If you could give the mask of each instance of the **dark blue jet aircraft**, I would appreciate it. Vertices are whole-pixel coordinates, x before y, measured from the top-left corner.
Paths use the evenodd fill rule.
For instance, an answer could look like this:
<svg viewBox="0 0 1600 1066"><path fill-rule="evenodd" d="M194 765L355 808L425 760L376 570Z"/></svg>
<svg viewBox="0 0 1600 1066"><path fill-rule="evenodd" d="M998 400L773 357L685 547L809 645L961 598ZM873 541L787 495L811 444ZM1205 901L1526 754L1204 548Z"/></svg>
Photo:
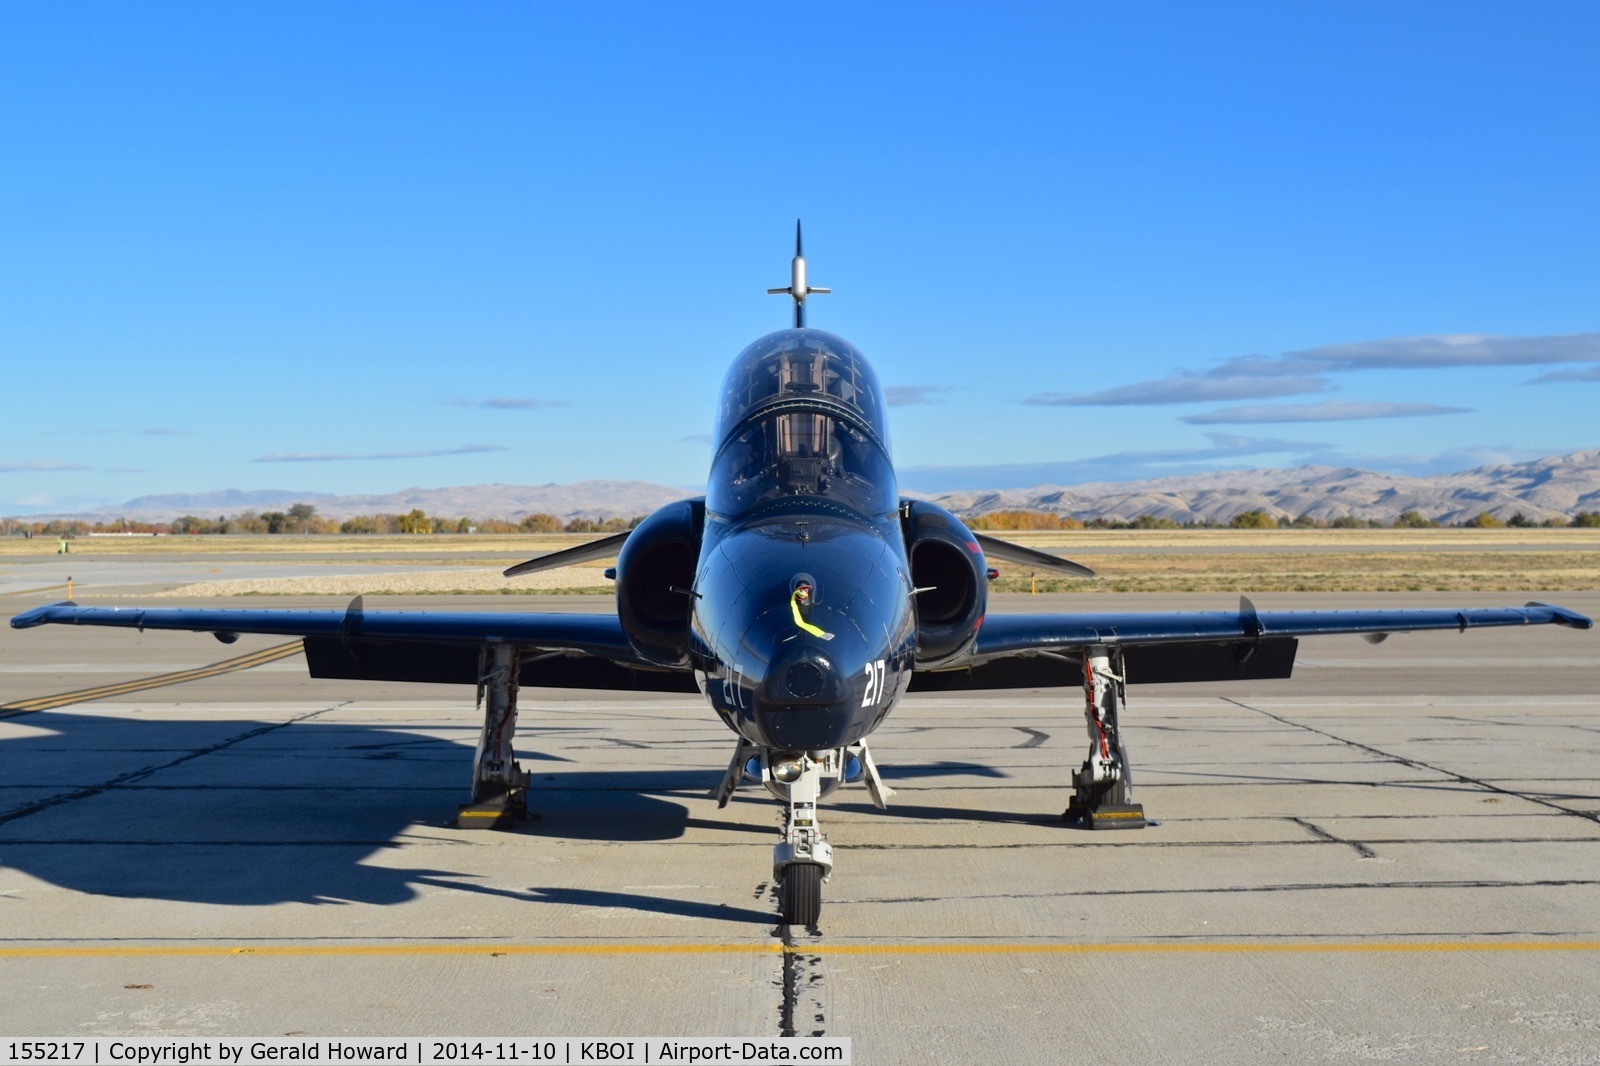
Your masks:
<svg viewBox="0 0 1600 1066"><path fill-rule="evenodd" d="M507 576L615 556L616 616L568 614L366 612L359 598L344 611L103 608L61 602L14 617L17 629L51 623L207 631L230 643L242 632L300 636L313 677L476 684L486 717L474 764L472 802L461 809L461 825L494 826L525 812L528 777L513 758L518 686L700 692L739 739L716 798L724 806L742 779L760 780L788 810L773 862L783 922L815 924L834 858L818 822L817 801L842 782L862 779L878 807L889 795L868 753L867 739L907 691L1081 685L1090 743L1065 817L1087 828L1135 828L1147 824L1135 802L1118 716L1128 684L1288 677L1301 636L1358 633L1376 642L1391 632L1553 623L1587 629L1590 619L1559 607L1258 612L1244 599L1238 612L986 615L990 559L1092 576L1076 563L970 532L955 515L931 503L900 498L890 457L883 389L862 354L840 337L803 326L807 285L797 226L797 250L787 293L794 301L795 327L760 338L737 357L723 382L706 496L664 506L632 531L511 567Z"/></svg>

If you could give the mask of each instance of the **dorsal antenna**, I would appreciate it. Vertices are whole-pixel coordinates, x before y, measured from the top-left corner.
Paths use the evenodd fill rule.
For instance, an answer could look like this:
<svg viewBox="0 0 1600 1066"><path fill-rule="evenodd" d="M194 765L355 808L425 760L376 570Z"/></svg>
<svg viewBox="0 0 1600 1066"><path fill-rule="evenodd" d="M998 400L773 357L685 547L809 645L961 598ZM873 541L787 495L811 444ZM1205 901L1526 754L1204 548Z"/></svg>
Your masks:
<svg viewBox="0 0 1600 1066"><path fill-rule="evenodd" d="M768 288L767 294L789 294L794 300L794 325L796 329L805 327L805 299L810 294L830 294L832 289L808 287L806 279L806 265L803 255L801 221L797 218L796 229L796 246L795 255L791 263L791 285L785 288Z"/></svg>

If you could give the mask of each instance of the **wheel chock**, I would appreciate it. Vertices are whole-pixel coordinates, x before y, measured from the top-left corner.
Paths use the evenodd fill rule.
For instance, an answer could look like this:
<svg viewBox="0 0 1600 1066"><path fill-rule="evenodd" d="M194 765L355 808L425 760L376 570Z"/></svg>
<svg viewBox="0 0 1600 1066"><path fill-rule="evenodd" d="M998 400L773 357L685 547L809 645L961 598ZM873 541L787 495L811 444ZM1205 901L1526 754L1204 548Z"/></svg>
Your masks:
<svg viewBox="0 0 1600 1066"><path fill-rule="evenodd" d="M456 827L460 829L483 830L509 830L528 819L525 789L514 789L509 792L475 803L461 804L458 808Z"/></svg>
<svg viewBox="0 0 1600 1066"><path fill-rule="evenodd" d="M1141 804L1103 804L1097 807L1081 806L1075 800L1062 815L1066 822L1091 830L1137 829L1146 827L1149 823L1146 818Z"/></svg>

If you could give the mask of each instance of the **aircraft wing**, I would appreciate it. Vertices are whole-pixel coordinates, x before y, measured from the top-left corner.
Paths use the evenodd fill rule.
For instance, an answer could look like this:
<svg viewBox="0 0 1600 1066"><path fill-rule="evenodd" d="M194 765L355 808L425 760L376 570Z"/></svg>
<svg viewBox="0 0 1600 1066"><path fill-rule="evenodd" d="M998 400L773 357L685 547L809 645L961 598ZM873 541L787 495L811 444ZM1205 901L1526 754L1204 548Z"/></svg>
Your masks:
<svg viewBox="0 0 1600 1066"><path fill-rule="evenodd" d="M1592 626L1590 618L1558 606L1532 602L1525 607L1278 611L1258 612L1246 598L1237 612L1156 612L990 615L985 618L968 659L953 668L916 674L911 690L1023 687L1071 683L1081 665L1081 649L1095 644L1122 648L1130 680L1151 683L1289 677L1299 637L1358 633L1374 643L1396 632L1548 624L1586 629Z"/></svg>
<svg viewBox="0 0 1600 1066"><path fill-rule="evenodd" d="M974 538L987 558L992 558L1036 568L1041 568L1083 577L1095 577L1093 569L1067 559L980 533L973 533Z"/></svg>
<svg viewBox="0 0 1600 1066"><path fill-rule="evenodd" d="M608 558L615 558L630 535L630 531L620 533L534 558L513 566L503 571L505 577L515 577L523 574L582 564Z"/></svg>
<svg viewBox="0 0 1600 1066"><path fill-rule="evenodd" d="M1388 634L1394 632L1540 624L1556 624L1583 629L1593 625L1589 618L1557 606L1533 602L1522 608L1325 610L1256 612L1246 599L1238 612L1148 612L1065 614L988 615L980 630L974 654L981 657L1085 646L1090 644L1139 645L1233 641L1335 634Z"/></svg>
<svg viewBox="0 0 1600 1066"><path fill-rule="evenodd" d="M359 597L345 610L89 607L62 602L26 611L10 620L14 628L61 624L208 632L227 643L243 633L303 637L312 676L323 677L475 684L479 676L479 648L496 644L512 644L523 650L522 684L552 687L629 688L657 691L698 692L689 671L665 670L640 658L614 614L366 611Z"/></svg>

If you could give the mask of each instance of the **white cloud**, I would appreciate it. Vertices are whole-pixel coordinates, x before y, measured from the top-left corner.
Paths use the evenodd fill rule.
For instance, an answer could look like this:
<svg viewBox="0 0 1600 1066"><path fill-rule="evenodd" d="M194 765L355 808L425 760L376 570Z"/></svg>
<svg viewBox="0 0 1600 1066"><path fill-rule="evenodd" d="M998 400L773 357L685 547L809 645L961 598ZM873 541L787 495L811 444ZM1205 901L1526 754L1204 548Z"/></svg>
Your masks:
<svg viewBox="0 0 1600 1066"><path fill-rule="evenodd" d="M1430 416L1469 413L1469 408L1420 403L1372 402L1347 402L1329 401L1311 404L1239 406L1185 417L1180 420L1190 424L1245 424L1342 421Z"/></svg>
<svg viewBox="0 0 1600 1066"><path fill-rule="evenodd" d="M1243 377L1184 371L1166 378L1112 388L1089 394L1041 394L1028 397L1023 402L1030 405L1053 406L1119 406L1176 404L1279 397L1326 391L1330 387L1326 381L1312 377L1285 378Z"/></svg>
<svg viewBox="0 0 1600 1066"><path fill-rule="evenodd" d="M1436 335L1329 345L1285 354L1280 357L1286 372L1299 373L1306 365L1330 372L1370 369L1426 369L1477 366L1536 365L1600 361L1600 333L1525 337L1478 335Z"/></svg>
<svg viewBox="0 0 1600 1066"><path fill-rule="evenodd" d="M887 386L884 392L888 406L895 407L934 404L942 402L934 398L934 394L950 391L948 386L915 385Z"/></svg>
<svg viewBox="0 0 1600 1066"><path fill-rule="evenodd" d="M251 460L259 463L276 462L321 462L389 460L427 458L495 452L508 450L505 446L478 444L470 444L452 448L415 451L369 453L364 454L295 452L291 453L274 453Z"/></svg>
<svg viewBox="0 0 1600 1066"><path fill-rule="evenodd" d="M1466 334L1423 336L1328 345L1271 356L1253 355L1235 357L1203 371L1183 370L1168 376L1082 395L1046 394L1026 398L1028 404L1085 406L1156 405L1267 398L1329 391L1332 386L1325 375L1384 369L1424 369L1555 364L1575 362L1600 363L1600 332L1532 337L1515 337ZM1600 367L1543 376L1538 381L1600 380Z"/></svg>
<svg viewBox="0 0 1600 1066"><path fill-rule="evenodd" d="M564 407L568 406L565 401L551 400L534 397L493 397L485 399L472 399L458 398L441 401L450 405L495 410L528 410Z"/></svg>
<svg viewBox="0 0 1600 1066"><path fill-rule="evenodd" d="M63 472L87 470L91 467L76 462L53 460L28 460L12 462L0 462L0 473L31 472Z"/></svg>
<svg viewBox="0 0 1600 1066"><path fill-rule="evenodd" d="M1600 382L1600 362L1585 368L1553 371L1532 379L1531 384L1546 383L1571 382Z"/></svg>

